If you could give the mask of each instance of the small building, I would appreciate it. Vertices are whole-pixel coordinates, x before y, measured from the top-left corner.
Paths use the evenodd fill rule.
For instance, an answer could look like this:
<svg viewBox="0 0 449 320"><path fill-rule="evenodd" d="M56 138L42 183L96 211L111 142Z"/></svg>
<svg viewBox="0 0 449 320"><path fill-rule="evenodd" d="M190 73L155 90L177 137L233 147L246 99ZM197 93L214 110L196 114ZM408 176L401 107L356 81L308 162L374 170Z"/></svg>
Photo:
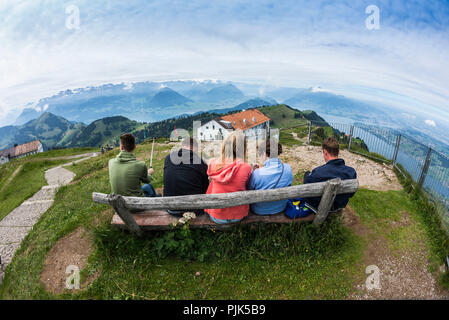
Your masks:
<svg viewBox="0 0 449 320"><path fill-rule="evenodd" d="M0 165L16 158L21 158L30 155L38 153L43 152L43 145L39 140L35 140L24 144L18 145L17 144L10 148L2 150L0 150Z"/></svg>
<svg viewBox="0 0 449 320"><path fill-rule="evenodd" d="M264 134L268 134L270 129L269 126L270 119L257 109L251 109L241 112L227 115L213 119L200 127L197 132L198 139L202 141L213 141L225 139L229 134L235 130L242 130L245 135L250 139L265 138Z"/></svg>

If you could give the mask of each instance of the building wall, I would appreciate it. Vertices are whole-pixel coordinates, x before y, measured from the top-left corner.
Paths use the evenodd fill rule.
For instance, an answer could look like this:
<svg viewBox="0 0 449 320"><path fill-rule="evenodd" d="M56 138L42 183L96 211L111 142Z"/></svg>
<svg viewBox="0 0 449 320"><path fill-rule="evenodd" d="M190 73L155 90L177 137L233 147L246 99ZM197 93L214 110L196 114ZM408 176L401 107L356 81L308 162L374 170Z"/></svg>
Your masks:
<svg viewBox="0 0 449 320"><path fill-rule="evenodd" d="M202 141L211 141L222 140L226 138L230 132L234 130L229 130L224 128L214 120L212 120L200 127L197 132L197 138ZM249 139L256 139L262 137L264 134L264 129L268 136L270 129L269 125L269 121L266 122L258 125L244 131L245 136Z"/></svg>
<svg viewBox="0 0 449 320"><path fill-rule="evenodd" d="M263 137L264 133L264 129L267 136L269 133L269 121L266 122L261 124L260 124L244 131L245 135L250 139L256 139L260 137Z"/></svg>
<svg viewBox="0 0 449 320"><path fill-rule="evenodd" d="M0 165L5 163L9 161L8 157L6 157L0 156Z"/></svg>
<svg viewBox="0 0 449 320"><path fill-rule="evenodd" d="M218 123L214 120L212 120L198 128L197 134L197 138L202 141L209 141L222 140L226 138L228 136L229 132L228 130L224 128Z"/></svg>

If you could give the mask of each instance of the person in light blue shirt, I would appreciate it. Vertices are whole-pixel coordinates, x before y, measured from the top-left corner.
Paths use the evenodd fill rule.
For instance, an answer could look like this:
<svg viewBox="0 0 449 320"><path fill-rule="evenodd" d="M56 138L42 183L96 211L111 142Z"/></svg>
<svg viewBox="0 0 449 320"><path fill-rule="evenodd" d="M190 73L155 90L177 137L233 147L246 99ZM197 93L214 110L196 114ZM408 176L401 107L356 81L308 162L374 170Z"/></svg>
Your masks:
<svg viewBox="0 0 449 320"><path fill-rule="evenodd" d="M248 190L262 190L280 188L290 186L293 180L292 170L290 165L283 163L278 157L282 152L282 145L278 143L270 147L270 141L268 140L265 142L261 142L265 144L265 148L259 147L259 155L264 164L264 166L253 171L253 172L248 183ZM282 200L278 201L257 203L251 205L251 211L256 214L261 215L270 215L279 213L285 210L288 200ZM276 150L272 147L277 147L277 150Z"/></svg>

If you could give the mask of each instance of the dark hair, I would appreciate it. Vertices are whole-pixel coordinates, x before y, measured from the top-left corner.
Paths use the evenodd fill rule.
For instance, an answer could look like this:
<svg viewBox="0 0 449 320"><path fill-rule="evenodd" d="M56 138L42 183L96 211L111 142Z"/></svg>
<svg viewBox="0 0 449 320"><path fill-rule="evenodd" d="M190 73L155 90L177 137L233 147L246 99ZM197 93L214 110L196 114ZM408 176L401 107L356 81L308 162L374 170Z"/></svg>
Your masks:
<svg viewBox="0 0 449 320"><path fill-rule="evenodd" d="M276 152L273 150L270 142L270 139L269 139L265 141L262 141L262 144L265 143L265 149L259 145L259 155L263 155L262 154L264 151L268 158L269 157ZM278 142L276 142L277 146L277 156L278 156L282 154L282 145ZM274 145L273 147L275 147Z"/></svg>
<svg viewBox="0 0 449 320"><path fill-rule="evenodd" d="M330 138L326 138L322 143L322 147L324 151L325 149L330 155L334 156L338 156L339 152L339 144L337 139L333 137L328 137Z"/></svg>
<svg viewBox="0 0 449 320"><path fill-rule="evenodd" d="M135 148L136 147L135 142L135 138L132 134L128 133L127 133L120 135L120 141L124 149L128 152L132 152Z"/></svg>

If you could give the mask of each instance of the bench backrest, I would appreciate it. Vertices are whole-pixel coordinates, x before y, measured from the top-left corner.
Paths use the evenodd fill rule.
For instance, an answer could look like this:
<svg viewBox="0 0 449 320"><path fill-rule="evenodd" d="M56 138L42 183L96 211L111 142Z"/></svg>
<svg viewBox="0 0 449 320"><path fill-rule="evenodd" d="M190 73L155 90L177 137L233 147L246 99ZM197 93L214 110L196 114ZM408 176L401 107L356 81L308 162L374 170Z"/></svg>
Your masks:
<svg viewBox="0 0 449 320"><path fill-rule="evenodd" d="M324 182L307 184L275 189L263 190L252 190L229 193L190 195L184 196L162 197L127 197L111 194L93 193L92 196L94 202L112 205L117 213L131 230L138 234L142 234L140 229L129 210L158 210L162 209L179 210L209 209L214 208L223 208L262 202L266 202L297 198L322 197L314 221L316 225L321 225L326 218L337 194L346 194L355 193L358 189L358 179L345 180L334 179Z"/></svg>

